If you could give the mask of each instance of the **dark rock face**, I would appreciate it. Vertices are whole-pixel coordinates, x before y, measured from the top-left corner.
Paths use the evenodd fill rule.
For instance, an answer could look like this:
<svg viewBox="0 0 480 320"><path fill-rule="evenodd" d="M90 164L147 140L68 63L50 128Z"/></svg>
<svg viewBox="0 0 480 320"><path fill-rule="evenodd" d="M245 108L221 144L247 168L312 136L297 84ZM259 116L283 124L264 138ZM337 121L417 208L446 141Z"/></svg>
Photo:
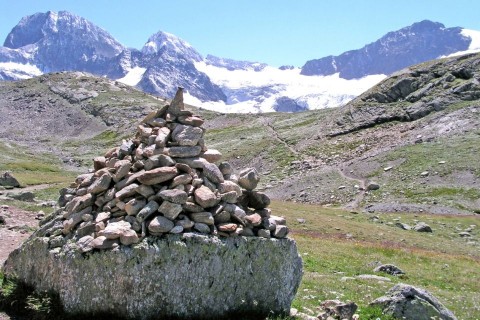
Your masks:
<svg viewBox="0 0 480 320"><path fill-rule="evenodd" d="M391 121L413 121L424 117L431 113L443 110L452 104L464 101L472 101L480 98L480 84L477 79L479 75L478 66L480 62L480 57L477 53L438 61L432 61L416 67L412 67L385 80L373 88L358 97L342 110L343 115L335 120L340 130L331 133L332 136L355 131Z"/></svg>
<svg viewBox="0 0 480 320"><path fill-rule="evenodd" d="M338 56L328 56L323 58L308 61L302 68L301 73L305 75L329 75L340 72L340 77L347 79L353 79L375 74L390 74L411 65L438 58L438 57L467 49L472 40L461 35L461 27L447 28L442 24L425 20L402 29L388 33L380 39L357 50L348 51Z"/></svg>
<svg viewBox="0 0 480 320"><path fill-rule="evenodd" d="M295 100L288 97L281 97L276 100L276 103L274 107L275 111L280 112L298 112L307 110L307 108L298 104Z"/></svg>

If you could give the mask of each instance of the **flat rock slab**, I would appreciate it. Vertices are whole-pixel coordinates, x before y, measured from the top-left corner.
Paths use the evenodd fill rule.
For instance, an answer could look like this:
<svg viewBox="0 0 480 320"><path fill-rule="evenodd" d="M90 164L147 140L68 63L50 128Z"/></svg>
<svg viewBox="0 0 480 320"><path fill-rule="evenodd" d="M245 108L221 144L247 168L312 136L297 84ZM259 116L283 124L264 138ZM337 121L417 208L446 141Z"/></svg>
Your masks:
<svg viewBox="0 0 480 320"><path fill-rule="evenodd" d="M252 319L261 319L273 314L287 315L301 279L302 273L302 262L293 239L267 239L252 237L221 238L190 233L178 235L168 235L162 238L144 239L141 243L131 246L119 246L117 251L94 251L83 255L72 243L49 251L48 238L32 237L20 248L11 253L4 267L6 277L15 277L41 291L52 291L58 293L66 311L70 313L95 315L100 313L136 319L172 318L177 319L230 319L242 316Z"/></svg>

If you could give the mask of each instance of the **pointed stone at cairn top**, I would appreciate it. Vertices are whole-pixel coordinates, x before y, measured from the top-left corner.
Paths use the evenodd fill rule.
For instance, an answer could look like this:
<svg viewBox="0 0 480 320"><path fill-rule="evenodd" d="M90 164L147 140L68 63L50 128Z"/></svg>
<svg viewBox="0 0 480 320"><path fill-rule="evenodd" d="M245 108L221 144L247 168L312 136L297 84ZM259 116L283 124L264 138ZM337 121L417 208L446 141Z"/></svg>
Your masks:
<svg viewBox="0 0 480 320"><path fill-rule="evenodd" d="M183 93L184 88L180 87L178 87L178 89L168 109L168 112L176 116L180 115L182 110L184 110Z"/></svg>

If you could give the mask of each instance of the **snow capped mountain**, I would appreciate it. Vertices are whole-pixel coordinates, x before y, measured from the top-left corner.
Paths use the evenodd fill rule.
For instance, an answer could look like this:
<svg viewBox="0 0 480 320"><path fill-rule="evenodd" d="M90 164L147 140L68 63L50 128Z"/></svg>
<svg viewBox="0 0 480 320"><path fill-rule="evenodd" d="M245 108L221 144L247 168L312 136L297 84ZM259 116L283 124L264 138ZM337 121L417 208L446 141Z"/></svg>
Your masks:
<svg viewBox="0 0 480 320"><path fill-rule="evenodd" d="M342 78L349 79L360 78L368 75L381 74L390 74L411 65L434 59L460 51L467 50L472 42L472 37L467 33L463 33L461 27L447 28L441 23L425 20L393 32L389 32L378 40L357 50L348 51L338 56L330 56L308 61L302 68L302 75L328 75L339 73Z"/></svg>
<svg viewBox="0 0 480 320"><path fill-rule="evenodd" d="M47 72L62 71L84 71L103 76L134 86L146 92L162 96L173 96L178 86L184 87L186 92L185 99L187 103L222 112L270 112L274 111L291 112L340 106L370 88L388 75L409 65L448 55L480 51L480 31L457 28L445 28L442 24L429 21L423 21L390 33L361 49L349 51L337 56L331 56L309 61L301 68L286 66L275 68L263 63L235 60L208 55L204 57L185 41L172 34L160 31L151 36L140 50L125 47L113 38L109 33L90 22L68 12L54 12L38 13L24 18L12 29L0 50L0 80L15 80L37 76Z"/></svg>
<svg viewBox="0 0 480 320"><path fill-rule="evenodd" d="M7 37L4 43L5 48L20 51L28 58L27 62L37 66L43 73L66 70L86 71L98 74L105 73L109 60L115 57L123 51L124 47L107 32L82 18L65 11L57 12L38 13L21 19L18 25L14 27Z"/></svg>

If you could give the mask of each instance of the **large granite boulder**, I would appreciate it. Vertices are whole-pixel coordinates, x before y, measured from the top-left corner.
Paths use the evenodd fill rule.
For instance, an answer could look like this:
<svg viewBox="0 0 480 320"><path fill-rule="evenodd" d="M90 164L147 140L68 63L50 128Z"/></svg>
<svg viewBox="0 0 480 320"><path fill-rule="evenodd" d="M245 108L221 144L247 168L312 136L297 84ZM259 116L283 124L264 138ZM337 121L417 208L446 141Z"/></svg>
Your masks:
<svg viewBox="0 0 480 320"><path fill-rule="evenodd" d="M272 314L287 314L300 282L302 273L302 263L294 241L290 239L266 239L258 237L236 237L222 238L191 233L186 233L160 238L150 238L131 246L119 246L114 250L100 250L84 253L74 244L53 249L49 248L49 239L45 237L32 237L10 255L4 267L6 277L13 277L40 290L58 293L65 310L70 313L89 315L102 314L138 319L230 319L244 317L251 319L260 319Z"/></svg>

